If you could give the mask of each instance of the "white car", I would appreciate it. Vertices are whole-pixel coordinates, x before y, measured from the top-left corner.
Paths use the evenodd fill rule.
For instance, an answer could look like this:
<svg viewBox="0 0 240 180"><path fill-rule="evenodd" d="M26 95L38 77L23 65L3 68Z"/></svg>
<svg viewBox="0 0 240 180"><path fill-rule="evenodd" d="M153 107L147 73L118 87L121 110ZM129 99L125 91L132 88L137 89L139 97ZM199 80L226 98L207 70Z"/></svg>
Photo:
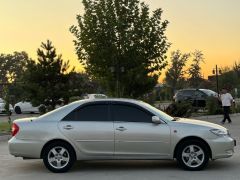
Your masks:
<svg viewBox="0 0 240 180"><path fill-rule="evenodd" d="M84 97L84 99L92 99L90 100L97 99L104 99L109 98L104 94L86 94Z"/></svg>
<svg viewBox="0 0 240 180"><path fill-rule="evenodd" d="M1 98L0 99L0 113L6 113L5 105L5 101ZM10 103L9 105L9 109L12 114L13 111L13 107Z"/></svg>
<svg viewBox="0 0 240 180"><path fill-rule="evenodd" d="M17 103L16 103L14 107L14 111L18 114L25 113L39 113L39 105L38 107L34 107L31 103L32 102L26 101L22 101Z"/></svg>

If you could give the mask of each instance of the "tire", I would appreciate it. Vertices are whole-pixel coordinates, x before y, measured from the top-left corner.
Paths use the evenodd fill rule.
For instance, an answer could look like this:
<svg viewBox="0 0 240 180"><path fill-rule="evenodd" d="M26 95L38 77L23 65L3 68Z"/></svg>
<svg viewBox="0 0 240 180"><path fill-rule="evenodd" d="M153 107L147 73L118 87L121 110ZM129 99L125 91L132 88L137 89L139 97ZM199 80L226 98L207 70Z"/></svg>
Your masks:
<svg viewBox="0 0 240 180"><path fill-rule="evenodd" d="M203 169L207 166L209 159L209 153L206 147L205 143L202 142L198 140L189 140L191 141L186 141L179 145L178 149L177 150L177 154L176 156L179 166L187 170L194 171L202 170Z"/></svg>
<svg viewBox="0 0 240 180"><path fill-rule="evenodd" d="M50 144L43 150L43 161L46 168L51 171L55 173L63 173L68 171L73 165L76 159L75 152L72 147L68 144L63 142L54 142Z"/></svg>
<svg viewBox="0 0 240 180"><path fill-rule="evenodd" d="M16 106L14 110L15 110L16 114L21 114L22 112L20 107L18 106Z"/></svg>

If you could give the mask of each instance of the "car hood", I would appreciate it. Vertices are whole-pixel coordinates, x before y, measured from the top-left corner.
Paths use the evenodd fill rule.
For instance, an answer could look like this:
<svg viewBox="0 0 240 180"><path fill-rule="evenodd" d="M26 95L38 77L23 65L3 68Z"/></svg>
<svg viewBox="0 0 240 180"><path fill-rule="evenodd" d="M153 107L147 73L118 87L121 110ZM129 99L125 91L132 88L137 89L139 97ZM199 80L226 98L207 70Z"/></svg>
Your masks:
<svg viewBox="0 0 240 180"><path fill-rule="evenodd" d="M226 128L217 124L204 121L192 119L180 118L176 121L176 122L184 124L193 125L205 127L212 129L222 129L227 130Z"/></svg>

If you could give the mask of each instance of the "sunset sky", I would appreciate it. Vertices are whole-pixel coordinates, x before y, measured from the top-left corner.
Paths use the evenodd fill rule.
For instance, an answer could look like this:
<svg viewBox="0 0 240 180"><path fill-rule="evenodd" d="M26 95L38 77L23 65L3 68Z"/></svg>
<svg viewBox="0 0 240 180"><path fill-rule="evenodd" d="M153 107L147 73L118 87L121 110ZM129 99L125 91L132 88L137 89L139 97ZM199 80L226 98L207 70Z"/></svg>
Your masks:
<svg viewBox="0 0 240 180"><path fill-rule="evenodd" d="M240 61L240 0L145 0L146 3L150 5L151 10L161 7L164 11L163 18L170 21L167 31L167 36L172 45L169 52L179 49L183 52L191 52L197 49L202 51L205 56L205 64L202 65L204 77L207 78L207 75L211 74L213 68L217 63L220 67L227 66L232 66L235 61ZM73 65L77 66L79 71L81 69L77 59L72 41L74 38L69 31L69 27L76 23L76 14L83 14L83 8L80 0L0 0L0 53L11 53L14 51L26 51L32 58L36 59L36 51L42 41L51 40L57 49L57 53L62 53L64 59L69 59Z"/></svg>

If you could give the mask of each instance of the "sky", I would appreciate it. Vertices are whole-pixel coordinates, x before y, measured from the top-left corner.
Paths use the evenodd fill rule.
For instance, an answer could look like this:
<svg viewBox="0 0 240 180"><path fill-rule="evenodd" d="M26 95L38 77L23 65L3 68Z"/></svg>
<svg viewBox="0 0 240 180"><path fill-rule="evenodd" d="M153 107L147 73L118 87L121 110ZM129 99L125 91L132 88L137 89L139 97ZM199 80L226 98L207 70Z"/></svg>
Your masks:
<svg viewBox="0 0 240 180"><path fill-rule="evenodd" d="M163 19L170 21L166 33L168 39L172 44L167 55L170 55L170 52L178 49L185 53L192 52L197 49L203 52L205 59L205 64L202 64L203 74L206 79L211 73L216 64L220 67L232 66L236 60L240 62L240 7L240 0L145 0L152 10L159 8L163 8ZM77 23L76 18L76 14L83 14L83 8L81 0L0 0L0 53L11 53L15 51L26 51L30 57L36 59L36 51L40 44L48 39L52 41L57 50L57 53L62 53L64 60L70 60L71 64L76 66L81 72L82 68L78 61L74 49L73 41L74 37L69 31L70 26Z"/></svg>

